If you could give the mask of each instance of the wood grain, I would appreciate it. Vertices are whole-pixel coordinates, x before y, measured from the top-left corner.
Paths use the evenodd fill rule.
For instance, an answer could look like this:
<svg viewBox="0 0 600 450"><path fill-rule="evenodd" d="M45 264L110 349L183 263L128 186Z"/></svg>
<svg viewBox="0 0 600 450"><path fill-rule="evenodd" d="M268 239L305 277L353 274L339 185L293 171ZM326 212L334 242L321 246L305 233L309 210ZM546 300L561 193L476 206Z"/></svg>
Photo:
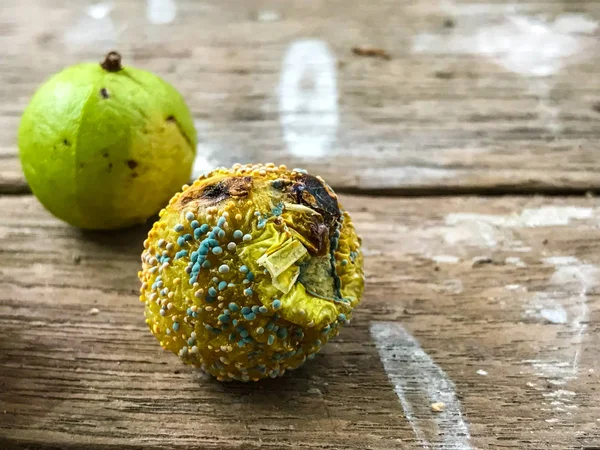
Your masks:
<svg viewBox="0 0 600 450"><path fill-rule="evenodd" d="M174 355L162 351L143 323L143 306L136 298L139 251L148 226L112 233L83 233L52 218L31 196L0 196L0 438L1 448L234 448L399 449L422 448L385 372L369 330L372 323L391 322L401 324L453 382L470 435L470 448L537 449L594 448L599 445L600 303L597 286L600 281L600 202L592 198L462 198L392 199L351 196L341 198L363 236L367 279L367 293L351 324L310 363L281 379L252 384L219 384L182 365ZM437 427L436 416L418 390L423 381L418 376L406 382L417 387L407 394L422 430L435 446L449 430Z"/></svg>
<svg viewBox="0 0 600 450"><path fill-rule="evenodd" d="M25 0L0 8L0 163L0 192L23 192L27 189L17 162L16 133L19 117L38 84L63 67L83 60L98 61L107 50L120 49L127 63L159 73L181 90L194 114L201 141L199 148L204 168L237 162L272 161L322 174L337 190L405 193L440 192L541 192L566 193L600 189L598 149L600 110L600 65L597 24L600 19L600 3L587 0L560 2L521 1L516 8L502 1L394 2L379 0L369 2L325 1L207 1L177 0L174 22L157 26L149 22L144 2L118 1L109 13L89 9L92 2L71 3L66 0ZM292 44L308 40L324 43L333 61L337 84L337 107L319 108L319 98L329 87L318 87L310 72L297 87L302 108L280 112L280 97L293 95L286 89L279 93L284 59ZM281 120L301 123L300 138L314 151L312 140L331 134L332 144L323 144L323 154L312 159L290 154ZM391 54L391 60L360 57L351 52L354 47L380 48ZM315 76L322 72L322 59L318 59ZM509 41L508 51L497 46Z"/></svg>

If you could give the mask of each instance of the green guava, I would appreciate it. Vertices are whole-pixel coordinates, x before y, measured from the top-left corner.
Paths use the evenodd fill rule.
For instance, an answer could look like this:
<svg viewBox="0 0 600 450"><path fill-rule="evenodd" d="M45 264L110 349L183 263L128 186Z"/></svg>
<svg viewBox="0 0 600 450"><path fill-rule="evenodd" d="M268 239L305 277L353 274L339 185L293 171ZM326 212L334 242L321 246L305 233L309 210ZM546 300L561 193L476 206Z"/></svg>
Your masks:
<svg viewBox="0 0 600 450"><path fill-rule="evenodd" d="M182 97L175 88L157 76L149 72L121 65L121 55L112 51L101 64L85 63L69 67L55 75L40 87L25 110L19 127L18 140L21 162L25 176L35 196L52 214L74 226L86 229L116 229L142 222L160 210L180 187L189 180L196 149L197 138L191 114Z"/></svg>

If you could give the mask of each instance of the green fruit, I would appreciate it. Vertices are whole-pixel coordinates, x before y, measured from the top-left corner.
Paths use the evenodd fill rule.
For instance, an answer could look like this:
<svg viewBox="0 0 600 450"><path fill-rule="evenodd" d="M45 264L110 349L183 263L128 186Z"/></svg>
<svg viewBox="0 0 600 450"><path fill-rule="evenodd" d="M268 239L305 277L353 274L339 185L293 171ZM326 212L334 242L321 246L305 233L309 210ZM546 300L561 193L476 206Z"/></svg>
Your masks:
<svg viewBox="0 0 600 450"><path fill-rule="evenodd" d="M196 133L190 113L181 96L171 85L153 74L130 67L122 67L120 54L111 51L102 64L85 63L69 67L52 77L36 92L21 119L18 138L21 162L25 176L33 192L42 204L54 215L74 226L89 229L115 229L142 222L157 212L182 185L189 180L196 147Z"/></svg>

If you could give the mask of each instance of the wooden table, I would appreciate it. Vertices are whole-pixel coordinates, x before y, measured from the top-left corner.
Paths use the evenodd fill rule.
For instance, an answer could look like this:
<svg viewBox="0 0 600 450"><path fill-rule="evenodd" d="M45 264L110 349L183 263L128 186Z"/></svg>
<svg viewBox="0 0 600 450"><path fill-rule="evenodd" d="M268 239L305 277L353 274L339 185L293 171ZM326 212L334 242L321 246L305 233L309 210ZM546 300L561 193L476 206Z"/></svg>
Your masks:
<svg viewBox="0 0 600 450"><path fill-rule="evenodd" d="M512 5L502 1L310 1L157 0L98 3L59 0L24 0L0 6L0 361L0 448L128 448L501 449L599 449L600 441L600 203L592 194L600 188L600 49L599 41L600 2L589 0L541 2L528 0ZM312 361L281 379L255 383L218 383L181 364L175 356L162 351L146 328L137 294L140 245L150 225L113 233L88 233L73 229L50 216L30 194L18 162L15 134L21 112L35 89L48 75L73 62L98 59L113 47L122 52L126 62L160 73L182 91L193 112L201 140L195 173L235 162L271 161L321 174L336 188L364 240L367 291L353 322ZM356 47L386 51L373 56L355 54Z"/></svg>

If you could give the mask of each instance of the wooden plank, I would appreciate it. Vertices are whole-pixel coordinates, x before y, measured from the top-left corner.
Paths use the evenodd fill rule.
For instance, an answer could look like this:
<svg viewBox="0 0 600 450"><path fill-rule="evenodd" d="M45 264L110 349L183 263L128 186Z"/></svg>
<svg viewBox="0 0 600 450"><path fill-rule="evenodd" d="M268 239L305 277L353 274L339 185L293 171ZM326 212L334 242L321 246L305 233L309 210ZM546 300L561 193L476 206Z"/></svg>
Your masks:
<svg viewBox="0 0 600 450"><path fill-rule="evenodd" d="M360 449L421 448L426 440L431 448L462 449L536 449L595 448L600 445L598 387L600 372L600 248L600 202L592 198L462 198L392 199L348 196L341 197L363 238L367 281L366 295L351 324L310 363L281 379L249 384L220 384L182 365L174 355L162 351L143 323L143 306L136 297L139 254L147 226L114 233L84 233L71 228L50 217L31 196L0 196L0 330L0 440L2 448L188 448L271 448ZM443 412L433 413L429 406L438 400L447 403Z"/></svg>
<svg viewBox="0 0 600 450"><path fill-rule="evenodd" d="M600 3L590 0L563 2L522 1L515 7L498 0L484 3L470 1L354 2L338 1L240 2L178 0L161 17L150 5L162 2L122 2L76 5L66 0L54 0L49 10L46 0L24 0L0 11L0 52L3 70L0 76L0 146L3 151L0 191L23 191L25 187L16 157L16 130L19 116L37 85L64 66L83 60L98 61L107 50L118 48L127 62L159 73L179 88L190 104L200 135L198 171L235 162L272 161L303 167L324 176L339 191L367 190L388 192L459 191L567 192L600 189L597 151L600 96L598 28ZM385 49L392 59L360 57L351 52L357 45Z"/></svg>

